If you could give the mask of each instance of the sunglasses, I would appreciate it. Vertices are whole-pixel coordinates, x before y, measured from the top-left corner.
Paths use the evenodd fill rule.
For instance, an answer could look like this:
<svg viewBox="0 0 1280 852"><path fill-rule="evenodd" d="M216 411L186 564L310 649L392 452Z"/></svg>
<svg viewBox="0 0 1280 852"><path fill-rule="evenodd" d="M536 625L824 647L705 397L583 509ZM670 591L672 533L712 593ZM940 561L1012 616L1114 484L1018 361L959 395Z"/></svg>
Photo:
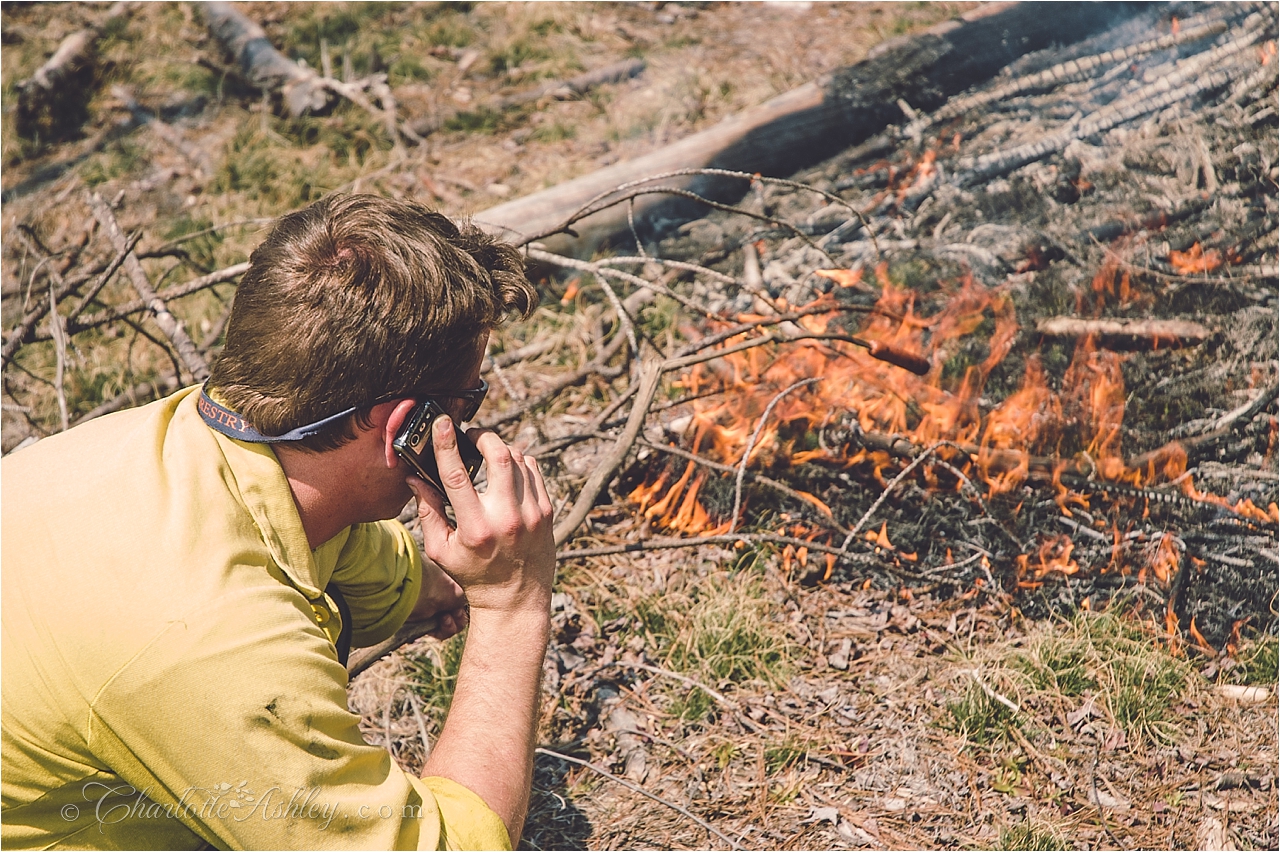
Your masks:
<svg viewBox="0 0 1280 852"><path fill-rule="evenodd" d="M440 405L460 422L469 422L476 416L489 390L489 384L482 378L478 388L442 393L435 393L423 396L434 400L447 399L453 399L465 401L466 405L465 409L451 410L449 406Z"/></svg>

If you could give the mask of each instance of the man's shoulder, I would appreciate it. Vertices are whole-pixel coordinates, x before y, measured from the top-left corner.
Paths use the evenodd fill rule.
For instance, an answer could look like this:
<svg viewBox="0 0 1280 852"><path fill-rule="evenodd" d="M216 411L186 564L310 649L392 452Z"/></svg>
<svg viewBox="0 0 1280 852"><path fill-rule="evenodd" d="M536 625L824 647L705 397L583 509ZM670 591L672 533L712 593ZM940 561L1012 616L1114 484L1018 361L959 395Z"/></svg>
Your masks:
<svg viewBox="0 0 1280 852"><path fill-rule="evenodd" d="M61 474L74 482L102 471L108 471L124 466L137 466L142 459L154 457L174 431L193 430L195 423L184 409L195 410L191 397L196 388L186 388L170 396L146 405L109 414L39 440L29 446L5 456L2 461L5 489L52 483L48 480Z"/></svg>

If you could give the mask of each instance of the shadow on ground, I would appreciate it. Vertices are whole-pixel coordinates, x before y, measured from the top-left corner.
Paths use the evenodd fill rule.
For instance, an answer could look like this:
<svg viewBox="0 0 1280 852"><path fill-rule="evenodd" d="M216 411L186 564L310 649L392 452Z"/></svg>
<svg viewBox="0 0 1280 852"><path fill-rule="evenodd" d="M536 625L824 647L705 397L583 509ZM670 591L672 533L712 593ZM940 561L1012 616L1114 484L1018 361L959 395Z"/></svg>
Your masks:
<svg viewBox="0 0 1280 852"><path fill-rule="evenodd" d="M571 767L561 761L538 754L535 765L529 813L519 848L535 850L587 850L587 841L594 835L594 826L570 798L566 788L566 778Z"/></svg>

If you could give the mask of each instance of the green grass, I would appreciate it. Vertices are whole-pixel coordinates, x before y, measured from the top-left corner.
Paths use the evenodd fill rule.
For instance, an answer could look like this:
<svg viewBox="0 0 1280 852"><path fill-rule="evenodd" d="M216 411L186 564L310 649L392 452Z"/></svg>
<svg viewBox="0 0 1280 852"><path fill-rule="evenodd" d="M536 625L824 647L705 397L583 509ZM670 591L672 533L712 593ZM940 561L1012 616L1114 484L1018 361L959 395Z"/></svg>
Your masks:
<svg viewBox="0 0 1280 852"><path fill-rule="evenodd" d="M1051 828L1033 821L1026 821L1009 827L1001 829L997 848L1001 850L1065 850L1073 847Z"/></svg>
<svg viewBox="0 0 1280 852"><path fill-rule="evenodd" d="M1010 662L1012 666L1028 675L1034 688L1040 691L1051 691L1069 697L1076 697L1098 686L1090 672L1088 650L1078 642L1050 634L1035 644L1029 652L1015 654Z"/></svg>
<svg viewBox="0 0 1280 852"><path fill-rule="evenodd" d="M1225 679L1233 683L1244 685L1276 685L1280 671L1280 641L1274 636L1266 636L1244 646L1239 653L1237 664L1226 674Z"/></svg>
<svg viewBox="0 0 1280 852"><path fill-rule="evenodd" d="M992 698L976 683L972 683L958 700L947 703L946 708L950 717L943 725L961 736L970 744L985 747L1001 742L1008 738L1010 725L1015 724L1014 714L1007 706Z"/></svg>
<svg viewBox="0 0 1280 852"><path fill-rule="evenodd" d="M576 129L571 125L564 124L559 121L554 121L547 125L541 126L534 130L530 137L533 141L552 143L571 139L576 136Z"/></svg>
<svg viewBox="0 0 1280 852"><path fill-rule="evenodd" d="M772 621L760 581L741 574L734 576L713 576L698 584L690 595L668 594L644 598L637 603L636 612L646 643L665 667L718 691L726 684L761 684L774 687L786 681L796 649L778 622ZM716 701L701 688L677 684L671 711L686 721L704 718L713 708Z"/></svg>
<svg viewBox="0 0 1280 852"><path fill-rule="evenodd" d="M413 657L411 661L413 668L413 690L423 702L423 714L439 729L449 709L455 689L465 643L465 633L456 636L441 644L436 652Z"/></svg>
<svg viewBox="0 0 1280 852"><path fill-rule="evenodd" d="M476 134L493 134L505 127L502 113L481 106L475 110L458 112L445 121L444 129L449 131Z"/></svg>
<svg viewBox="0 0 1280 852"><path fill-rule="evenodd" d="M1099 614L1081 612L1070 622L1046 626L1029 637L1024 648L1000 648L984 668L994 688L1020 705L1043 703L1076 707L1091 696L1110 721L1124 732L1132 746L1141 743L1164 745L1177 741L1179 719L1173 708L1193 687L1195 672L1186 661L1170 655L1160 635L1138 622L1110 612ZM991 746L1005 737L1008 725L1018 721L1007 707L986 695L976 684L969 684L960 698L948 704L949 717L944 724L978 746Z"/></svg>
<svg viewBox="0 0 1280 852"><path fill-rule="evenodd" d="M136 140L127 137L116 140L103 150L89 157L79 169L80 176L90 188L95 187L107 182L135 175L147 165L147 152Z"/></svg>
<svg viewBox="0 0 1280 852"><path fill-rule="evenodd" d="M764 749L764 758L766 773L775 774L791 767L804 760L809 748L804 743L792 738L788 738L780 742L766 745Z"/></svg>
<svg viewBox="0 0 1280 852"><path fill-rule="evenodd" d="M204 216L193 218L189 215L183 214L171 220L168 227L163 230L165 240L170 241L193 234L197 235L181 241L181 250L197 265L207 270L213 270L218 262L218 250L225 241L225 236L219 230L211 230L215 222Z"/></svg>

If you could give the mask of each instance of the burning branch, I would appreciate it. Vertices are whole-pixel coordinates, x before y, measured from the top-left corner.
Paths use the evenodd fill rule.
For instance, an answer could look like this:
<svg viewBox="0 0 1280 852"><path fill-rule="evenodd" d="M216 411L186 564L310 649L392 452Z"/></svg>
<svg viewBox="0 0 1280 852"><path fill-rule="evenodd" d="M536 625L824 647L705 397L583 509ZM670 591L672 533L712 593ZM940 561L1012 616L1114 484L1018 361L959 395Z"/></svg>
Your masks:
<svg viewBox="0 0 1280 852"><path fill-rule="evenodd" d="M747 466L752 452L770 415L779 402L788 394L797 389L819 382L821 378L807 378L795 382L777 394L766 407L743 451L742 457L736 473L733 508L731 514L729 533L733 533L737 526L742 502L742 488Z"/></svg>

